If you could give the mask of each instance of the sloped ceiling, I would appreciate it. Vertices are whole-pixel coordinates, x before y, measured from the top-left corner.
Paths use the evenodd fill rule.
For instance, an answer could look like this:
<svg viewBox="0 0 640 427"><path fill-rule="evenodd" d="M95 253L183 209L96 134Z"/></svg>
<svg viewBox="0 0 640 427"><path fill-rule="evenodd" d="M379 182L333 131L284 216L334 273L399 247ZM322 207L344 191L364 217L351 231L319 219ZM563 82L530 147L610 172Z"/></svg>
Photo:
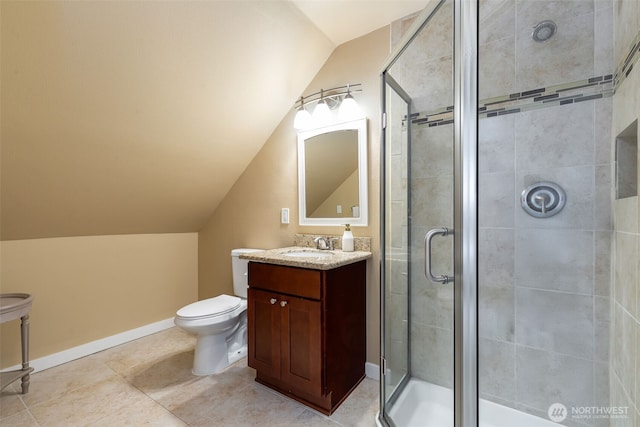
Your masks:
<svg viewBox="0 0 640 427"><path fill-rule="evenodd" d="M384 25L361 14L356 33L337 33L323 23L328 11L286 1L138 2L2 1L0 5L1 25L0 104L1 146L1 236L3 240L109 234L183 232L199 230L230 188L338 44ZM401 8L394 12L400 16L412 12ZM338 5L327 2L325 6L339 12Z"/></svg>
<svg viewBox="0 0 640 427"><path fill-rule="evenodd" d="M424 8L430 0L292 0L295 5L337 46L343 43L368 33L374 30L390 24L394 20L401 18Z"/></svg>

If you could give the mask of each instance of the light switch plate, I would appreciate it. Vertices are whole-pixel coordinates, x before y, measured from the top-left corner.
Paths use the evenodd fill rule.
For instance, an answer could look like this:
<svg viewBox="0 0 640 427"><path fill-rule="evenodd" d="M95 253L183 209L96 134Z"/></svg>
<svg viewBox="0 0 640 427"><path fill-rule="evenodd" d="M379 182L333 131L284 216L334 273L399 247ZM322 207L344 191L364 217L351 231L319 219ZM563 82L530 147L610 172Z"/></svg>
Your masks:
<svg viewBox="0 0 640 427"><path fill-rule="evenodd" d="M289 224L289 208L282 208L281 211L281 224Z"/></svg>

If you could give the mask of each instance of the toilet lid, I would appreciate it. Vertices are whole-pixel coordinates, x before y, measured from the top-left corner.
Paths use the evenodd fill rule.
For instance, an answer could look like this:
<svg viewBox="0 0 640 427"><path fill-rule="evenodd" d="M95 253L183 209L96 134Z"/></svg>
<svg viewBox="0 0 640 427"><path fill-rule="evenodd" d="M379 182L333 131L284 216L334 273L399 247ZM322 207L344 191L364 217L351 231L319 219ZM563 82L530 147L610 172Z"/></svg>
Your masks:
<svg viewBox="0 0 640 427"><path fill-rule="evenodd" d="M221 315L232 311L240 305L241 298L224 294L213 298L212 298L199 301L186 306L177 311L177 316L185 318L211 317Z"/></svg>

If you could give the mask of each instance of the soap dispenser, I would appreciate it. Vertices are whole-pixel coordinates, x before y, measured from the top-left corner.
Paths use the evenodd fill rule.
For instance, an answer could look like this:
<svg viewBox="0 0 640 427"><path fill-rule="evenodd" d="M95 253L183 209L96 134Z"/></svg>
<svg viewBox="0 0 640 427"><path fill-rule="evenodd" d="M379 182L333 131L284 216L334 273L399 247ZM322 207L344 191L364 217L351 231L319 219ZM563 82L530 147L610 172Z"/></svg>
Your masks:
<svg viewBox="0 0 640 427"><path fill-rule="evenodd" d="M345 252L353 252L354 250L354 242L353 235L350 229L350 225L346 224L344 233L342 239L342 251Z"/></svg>

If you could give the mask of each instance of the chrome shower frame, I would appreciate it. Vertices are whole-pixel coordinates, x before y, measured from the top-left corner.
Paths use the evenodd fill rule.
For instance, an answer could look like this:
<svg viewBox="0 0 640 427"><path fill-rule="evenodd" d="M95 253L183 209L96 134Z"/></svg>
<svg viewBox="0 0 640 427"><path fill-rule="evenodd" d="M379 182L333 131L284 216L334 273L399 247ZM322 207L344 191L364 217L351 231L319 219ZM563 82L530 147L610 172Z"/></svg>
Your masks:
<svg viewBox="0 0 640 427"><path fill-rule="evenodd" d="M478 209L478 67L478 1L454 0L454 230L454 412L454 427L477 427L479 422L478 411L478 285L477 263Z"/></svg>

